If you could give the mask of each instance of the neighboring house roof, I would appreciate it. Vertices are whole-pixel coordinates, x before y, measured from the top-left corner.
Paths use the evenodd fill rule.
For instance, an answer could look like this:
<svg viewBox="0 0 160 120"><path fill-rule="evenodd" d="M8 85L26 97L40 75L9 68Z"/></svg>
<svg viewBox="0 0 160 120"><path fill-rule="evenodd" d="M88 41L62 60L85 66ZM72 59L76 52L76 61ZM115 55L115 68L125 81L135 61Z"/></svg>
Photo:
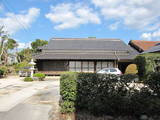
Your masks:
<svg viewBox="0 0 160 120"><path fill-rule="evenodd" d="M149 53L160 52L160 43L157 44L149 49L149 50L144 51L143 53Z"/></svg>
<svg viewBox="0 0 160 120"><path fill-rule="evenodd" d="M154 46L158 43L160 43L160 41L151 41L137 40L131 40L129 43L129 45L135 49L139 52L140 52L140 53L150 49L150 48Z"/></svg>
<svg viewBox="0 0 160 120"><path fill-rule="evenodd" d="M138 53L129 46L125 44L122 40L118 39L106 39L88 38L54 38L50 40L48 44L40 48L42 49L42 53L35 55L35 59L64 59L62 60L71 59L73 60L84 59L88 60L92 59L99 60L97 59L112 60L119 59L130 60L134 59L134 58ZM43 52L44 49L45 52Z"/></svg>

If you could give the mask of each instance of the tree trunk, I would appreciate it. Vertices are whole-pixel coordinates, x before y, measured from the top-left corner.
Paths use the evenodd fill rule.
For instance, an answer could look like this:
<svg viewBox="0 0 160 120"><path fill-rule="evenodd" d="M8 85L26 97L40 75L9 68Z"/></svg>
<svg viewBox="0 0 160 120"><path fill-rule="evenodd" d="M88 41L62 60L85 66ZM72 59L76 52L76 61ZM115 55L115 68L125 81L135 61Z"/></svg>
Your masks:
<svg viewBox="0 0 160 120"><path fill-rule="evenodd" d="M1 44L1 49L0 53L1 51L0 56L0 65L2 62L2 56L4 52L4 41L5 41L2 37Z"/></svg>

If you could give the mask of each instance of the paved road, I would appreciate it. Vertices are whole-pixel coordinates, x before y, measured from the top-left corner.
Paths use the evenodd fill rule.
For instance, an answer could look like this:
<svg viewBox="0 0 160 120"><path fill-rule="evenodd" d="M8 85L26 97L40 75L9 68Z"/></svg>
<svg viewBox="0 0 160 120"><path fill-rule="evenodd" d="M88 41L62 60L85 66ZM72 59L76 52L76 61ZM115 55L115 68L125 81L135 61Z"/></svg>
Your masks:
<svg viewBox="0 0 160 120"><path fill-rule="evenodd" d="M0 93L0 120L48 120L49 116L49 112L51 109L55 110L55 115L57 111L58 112L59 91L59 82L57 79L56 81L52 80L48 80L48 81L37 82L29 83L23 83L23 85L19 82L16 83L16 86L24 86L20 89L16 90L18 91L12 90L12 91L5 95ZM15 85L14 83L13 87ZM1 87L0 91L2 89ZM8 90L7 88L6 91Z"/></svg>

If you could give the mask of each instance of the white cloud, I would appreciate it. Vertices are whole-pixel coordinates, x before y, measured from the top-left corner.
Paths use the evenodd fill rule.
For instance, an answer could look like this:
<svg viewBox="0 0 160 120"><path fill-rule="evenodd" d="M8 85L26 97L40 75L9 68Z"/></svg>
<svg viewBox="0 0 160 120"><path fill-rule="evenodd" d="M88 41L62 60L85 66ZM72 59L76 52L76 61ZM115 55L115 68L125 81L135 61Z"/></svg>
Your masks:
<svg viewBox="0 0 160 120"><path fill-rule="evenodd" d="M74 28L79 26L83 24L93 23L94 24L100 24L100 19L97 14L92 11L94 10L85 5L83 5L79 3L74 4L70 3L62 3L64 4L59 4L55 6L51 6L51 12L45 15L46 17L47 18L57 26L53 27L58 30L60 30L70 28Z"/></svg>
<svg viewBox="0 0 160 120"><path fill-rule="evenodd" d="M18 45L18 49L31 48L31 42L25 43L24 43L19 42Z"/></svg>
<svg viewBox="0 0 160 120"><path fill-rule="evenodd" d="M9 34L13 34L22 29L26 29L30 27L31 25L35 20L38 16L40 12L40 9L36 8L30 8L27 12L27 13L16 14L14 13L8 13L7 12L6 17L0 18L0 25L4 25L6 30L6 32L7 30Z"/></svg>
<svg viewBox="0 0 160 120"><path fill-rule="evenodd" d="M151 40L160 40L160 29L157 30L152 32L145 33L144 32L141 36L142 39Z"/></svg>
<svg viewBox="0 0 160 120"><path fill-rule="evenodd" d="M159 27L160 23L160 12L157 11L159 11L160 1L158 0L92 0L92 2L96 7L100 9L100 12L106 19L107 20L113 19L118 21L121 20L121 24L123 24L130 28L132 28L140 30L155 30Z"/></svg>
<svg viewBox="0 0 160 120"><path fill-rule="evenodd" d="M121 22L116 22L114 23L109 25L109 29L112 30L117 30L120 23Z"/></svg>

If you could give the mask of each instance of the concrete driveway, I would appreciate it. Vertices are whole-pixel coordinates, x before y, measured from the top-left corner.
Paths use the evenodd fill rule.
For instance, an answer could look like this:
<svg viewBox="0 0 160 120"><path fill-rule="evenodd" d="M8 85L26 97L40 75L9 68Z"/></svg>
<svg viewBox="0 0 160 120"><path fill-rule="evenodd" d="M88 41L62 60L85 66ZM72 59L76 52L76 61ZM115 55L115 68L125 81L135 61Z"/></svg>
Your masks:
<svg viewBox="0 0 160 120"><path fill-rule="evenodd" d="M0 120L48 120L50 116L49 113L49 112L51 109L55 111L54 114L58 114L58 110L59 92L59 78L55 77L51 77L45 81L40 81L42 82L37 81L33 82L24 82L23 83L22 78L12 76L5 79L0 79Z"/></svg>

